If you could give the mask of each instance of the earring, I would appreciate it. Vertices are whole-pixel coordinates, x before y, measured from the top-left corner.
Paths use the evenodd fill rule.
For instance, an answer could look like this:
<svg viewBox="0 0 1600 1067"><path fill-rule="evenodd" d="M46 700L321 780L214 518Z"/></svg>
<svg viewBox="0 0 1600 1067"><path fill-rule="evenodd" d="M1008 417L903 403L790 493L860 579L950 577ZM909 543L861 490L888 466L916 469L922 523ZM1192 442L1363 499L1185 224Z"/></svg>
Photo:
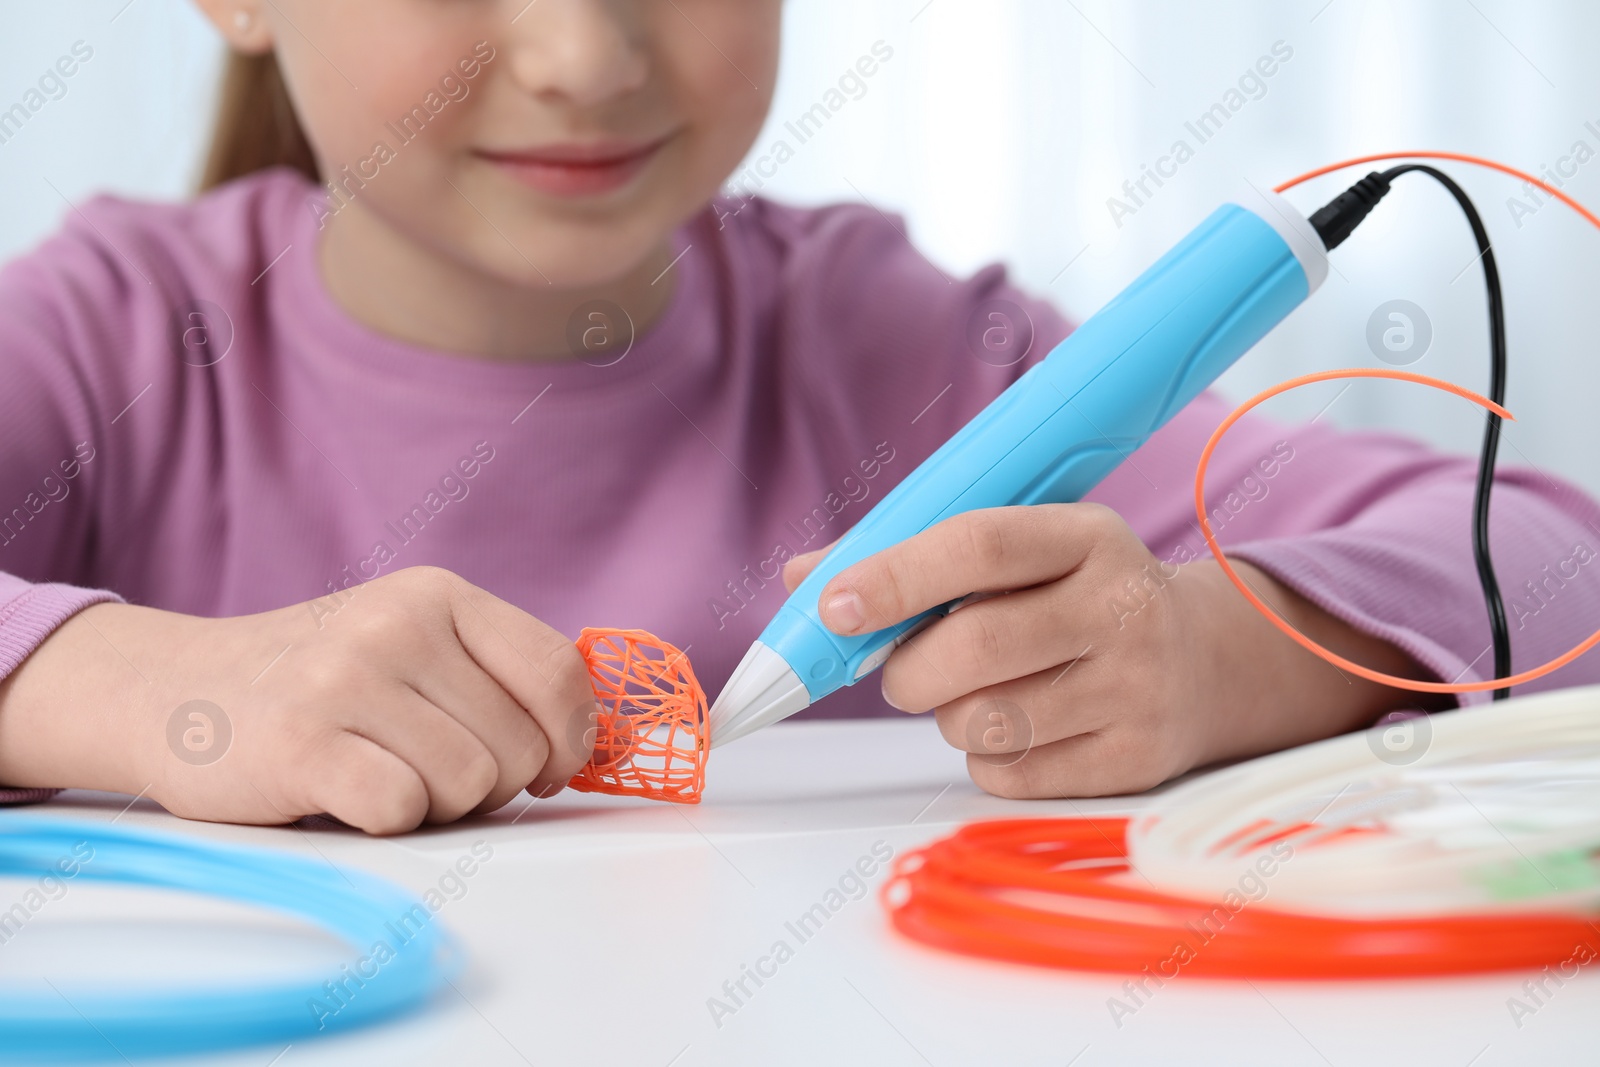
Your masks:
<svg viewBox="0 0 1600 1067"><path fill-rule="evenodd" d="M235 12L234 19L234 23L237 29L241 31L248 30L252 23L252 17L249 12L241 9Z"/></svg>

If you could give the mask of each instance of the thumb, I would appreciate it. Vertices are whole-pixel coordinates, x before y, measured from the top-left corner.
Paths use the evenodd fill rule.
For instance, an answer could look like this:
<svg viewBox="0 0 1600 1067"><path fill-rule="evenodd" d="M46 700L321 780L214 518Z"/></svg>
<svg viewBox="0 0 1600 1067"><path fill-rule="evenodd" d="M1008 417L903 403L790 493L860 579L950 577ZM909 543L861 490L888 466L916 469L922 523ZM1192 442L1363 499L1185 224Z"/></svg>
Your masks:
<svg viewBox="0 0 1600 1067"><path fill-rule="evenodd" d="M782 576L787 592L792 593L817 565L821 560L837 543L837 539L825 547L792 557L783 564Z"/></svg>

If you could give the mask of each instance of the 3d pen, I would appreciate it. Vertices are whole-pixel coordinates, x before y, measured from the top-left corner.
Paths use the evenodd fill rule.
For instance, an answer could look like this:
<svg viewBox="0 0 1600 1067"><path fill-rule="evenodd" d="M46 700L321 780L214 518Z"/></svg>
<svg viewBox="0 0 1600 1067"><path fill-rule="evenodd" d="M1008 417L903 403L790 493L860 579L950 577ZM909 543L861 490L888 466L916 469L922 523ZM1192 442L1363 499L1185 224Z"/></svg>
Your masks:
<svg viewBox="0 0 1600 1067"><path fill-rule="evenodd" d="M1001 506L1074 501L1082 497L1309 296L1327 276L1326 252L1344 239L1382 194L1359 183L1309 219L1277 194L1256 192L1219 208L1118 295L1032 367L884 497L834 547L790 596L739 664L710 711L712 746L721 745L797 713L823 697L872 673L904 641L951 609L949 603L880 631L848 637L834 634L819 620L818 599L824 585L843 569L960 512Z"/></svg>

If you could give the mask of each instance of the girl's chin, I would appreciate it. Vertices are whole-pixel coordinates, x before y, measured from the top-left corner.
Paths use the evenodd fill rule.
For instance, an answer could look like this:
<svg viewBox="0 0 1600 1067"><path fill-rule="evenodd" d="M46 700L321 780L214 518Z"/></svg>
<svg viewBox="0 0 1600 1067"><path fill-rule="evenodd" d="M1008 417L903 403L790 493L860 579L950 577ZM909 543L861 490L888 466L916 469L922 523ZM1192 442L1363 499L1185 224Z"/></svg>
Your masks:
<svg viewBox="0 0 1600 1067"><path fill-rule="evenodd" d="M630 223L574 223L569 219L552 219L548 226L526 227L524 239L508 232L517 251L508 250L506 241L499 244L510 255L497 257L499 262L519 275L530 276L535 283L563 289L579 289L626 285L632 282L647 286L658 279L664 284L671 278L660 276L671 259L670 244L672 230L659 221L639 219Z"/></svg>
<svg viewBox="0 0 1600 1067"><path fill-rule="evenodd" d="M526 255L497 259L495 273L530 287L578 292L602 289L634 289L640 286L647 287L658 277L664 286L669 279L660 277L665 261L655 266L655 249L664 245L665 237L653 245L619 244L612 249L598 253L592 243L577 249L565 249L545 242L542 250L530 245L522 246Z"/></svg>

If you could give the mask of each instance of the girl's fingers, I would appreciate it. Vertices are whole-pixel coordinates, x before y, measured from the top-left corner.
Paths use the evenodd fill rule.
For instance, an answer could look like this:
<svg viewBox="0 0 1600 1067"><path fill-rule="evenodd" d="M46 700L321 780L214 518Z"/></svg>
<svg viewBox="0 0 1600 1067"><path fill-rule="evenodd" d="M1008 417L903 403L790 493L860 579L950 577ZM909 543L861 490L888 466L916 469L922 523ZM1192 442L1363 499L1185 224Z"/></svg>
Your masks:
<svg viewBox="0 0 1600 1067"><path fill-rule="evenodd" d="M358 722L345 726L345 730L372 741L405 762L422 782L428 799L425 821L432 823L450 822L472 811L496 787L501 771L492 751L466 725L419 693L408 687L395 690L393 698Z"/></svg>
<svg viewBox="0 0 1600 1067"><path fill-rule="evenodd" d="M496 763L496 775L491 787L466 810L482 812L495 810L507 803L543 771L549 759L552 746L535 719L465 652L458 648L422 673L411 683L431 705L448 715L468 731ZM567 739L572 744L580 743L576 734Z"/></svg>
<svg viewBox="0 0 1600 1067"><path fill-rule="evenodd" d="M1015 799L1101 796L1143 792L1180 773L1185 765L1174 756L1172 747L1160 744L1158 731L1132 729L1116 724L1059 740L1028 750L1021 759L969 753L966 766L975 784L993 795Z"/></svg>
<svg viewBox="0 0 1600 1067"><path fill-rule="evenodd" d="M297 807L304 811L323 812L371 834L396 834L416 828L428 814L430 802L429 792L417 772L397 755L365 737L339 729L305 756L301 768L305 785L305 801Z"/></svg>
<svg viewBox="0 0 1600 1067"><path fill-rule="evenodd" d="M1176 716L1147 688L1129 685L1123 658L1090 654L1069 665L973 692L935 710L941 733L949 744L969 753L967 763L974 782L987 791L1006 798L1088 796L1141 791L1154 786L1186 768L1184 753L1194 750L1193 725Z"/></svg>
<svg viewBox="0 0 1600 1067"><path fill-rule="evenodd" d="M1127 691L1126 679L1118 678L1115 664L1096 659L1092 652L1077 661L970 692L934 709L941 734L951 746L975 754L1018 761L1027 750L1114 725L1127 711L1126 702L1118 698Z"/></svg>
<svg viewBox="0 0 1600 1067"><path fill-rule="evenodd" d="M546 742L547 754L534 781L546 786L564 785L592 755L573 739L582 738L596 707L586 662L569 639L525 612L445 571L439 578L448 585L455 630L466 653L534 721Z"/></svg>
<svg viewBox="0 0 1600 1067"><path fill-rule="evenodd" d="M923 712L984 688L1063 666L1091 650L1096 636L1105 629L1103 617L1073 587L1072 578L979 601L942 618L894 652L883 668L882 686L885 699L894 707L910 712Z"/></svg>
<svg viewBox="0 0 1600 1067"><path fill-rule="evenodd" d="M835 541L822 548L814 550L792 557L783 564L781 575L786 590L791 593L804 580L831 549L839 542Z"/></svg>
<svg viewBox="0 0 1600 1067"><path fill-rule="evenodd" d="M921 612L974 592L1022 589L1062 577L1080 566L1090 550L1107 539L1131 537L1125 523L1109 509L1093 504L1063 504L984 509L959 514L845 569L825 586L818 601L822 622L835 632L848 635L885 628Z"/></svg>

